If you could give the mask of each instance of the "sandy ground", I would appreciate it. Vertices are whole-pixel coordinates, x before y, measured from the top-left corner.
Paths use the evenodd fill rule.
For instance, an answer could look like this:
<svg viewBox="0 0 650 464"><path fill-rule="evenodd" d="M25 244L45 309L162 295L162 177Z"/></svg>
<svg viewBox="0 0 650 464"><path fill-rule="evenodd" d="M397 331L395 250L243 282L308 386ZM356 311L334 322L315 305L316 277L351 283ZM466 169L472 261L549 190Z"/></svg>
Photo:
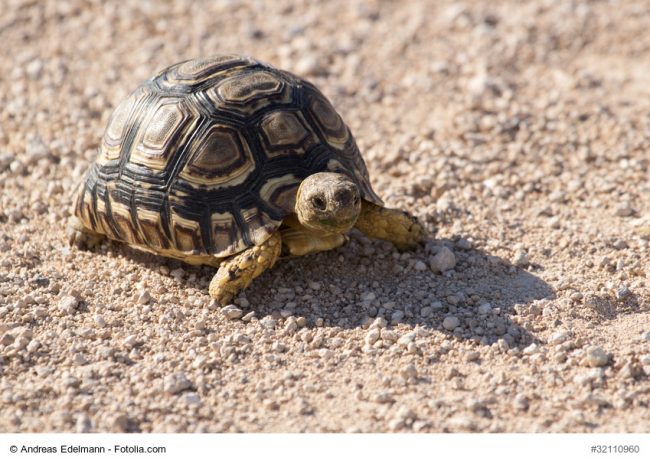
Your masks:
<svg viewBox="0 0 650 464"><path fill-rule="evenodd" d="M650 165L650 6L644 1L507 1L294 2L4 1L0 20L0 431L331 431L650 432L650 256ZM210 299L206 289L214 270L184 265L107 242L96 252L69 249L64 238L71 190L92 160L111 109L141 81L163 67L188 58L233 52L248 54L311 79L331 99L355 134L378 193L391 205L417 214L432 236L425 248L401 255L389 244L371 241L355 233L344 248L307 258L283 260L236 301L243 319L228 319ZM455 268L436 273L441 256L454 254Z"/></svg>

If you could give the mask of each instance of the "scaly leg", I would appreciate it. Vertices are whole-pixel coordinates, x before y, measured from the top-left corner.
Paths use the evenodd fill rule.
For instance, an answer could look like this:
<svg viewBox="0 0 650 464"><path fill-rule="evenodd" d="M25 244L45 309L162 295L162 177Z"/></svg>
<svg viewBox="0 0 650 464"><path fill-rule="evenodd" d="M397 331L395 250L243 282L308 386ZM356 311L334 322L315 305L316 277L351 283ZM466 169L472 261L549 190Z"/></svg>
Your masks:
<svg viewBox="0 0 650 464"><path fill-rule="evenodd" d="M361 212L355 226L359 230L367 236L392 242L398 249L403 250L414 248L424 241L425 233L424 229L418 222L416 218L403 211L385 208L363 200Z"/></svg>
<svg viewBox="0 0 650 464"><path fill-rule="evenodd" d="M279 232L275 232L271 237L261 244L247 249L241 253L225 259L221 264L209 287L209 294L223 306L231 302L234 297L264 271L271 268L275 263L281 251L282 238Z"/></svg>
<svg viewBox="0 0 650 464"><path fill-rule="evenodd" d="M318 252L331 250L342 245L347 241L347 237L342 234L321 234L306 228L302 225L294 215L285 219L283 224L288 227L281 231L282 237L282 241L288 250L289 254L295 256L301 256Z"/></svg>

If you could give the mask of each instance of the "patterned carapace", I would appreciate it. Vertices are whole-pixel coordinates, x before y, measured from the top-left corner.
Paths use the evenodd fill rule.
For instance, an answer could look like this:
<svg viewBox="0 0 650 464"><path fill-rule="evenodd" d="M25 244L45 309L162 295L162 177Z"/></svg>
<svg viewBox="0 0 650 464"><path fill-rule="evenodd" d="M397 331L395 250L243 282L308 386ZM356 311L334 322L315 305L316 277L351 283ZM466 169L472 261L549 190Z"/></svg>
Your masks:
<svg viewBox="0 0 650 464"><path fill-rule="evenodd" d="M307 81L248 57L219 56L183 62L166 69L141 85L114 110L106 129L97 158L80 186L75 206L75 214L87 228L114 239L165 254L225 257L265 241L293 211L297 188L303 179L318 171L345 172L357 183L363 198L378 205L382 203L370 186L366 167L349 129L322 93Z"/></svg>

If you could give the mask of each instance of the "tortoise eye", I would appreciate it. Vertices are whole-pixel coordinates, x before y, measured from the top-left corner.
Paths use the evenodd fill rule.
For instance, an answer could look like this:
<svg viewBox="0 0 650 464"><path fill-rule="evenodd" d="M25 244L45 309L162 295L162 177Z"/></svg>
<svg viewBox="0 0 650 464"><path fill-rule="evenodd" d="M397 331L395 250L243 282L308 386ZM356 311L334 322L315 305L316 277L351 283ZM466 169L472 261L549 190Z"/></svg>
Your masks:
<svg viewBox="0 0 650 464"><path fill-rule="evenodd" d="M311 198L311 202L314 207L320 210L325 210L326 208L326 203L324 199L320 196L316 196Z"/></svg>

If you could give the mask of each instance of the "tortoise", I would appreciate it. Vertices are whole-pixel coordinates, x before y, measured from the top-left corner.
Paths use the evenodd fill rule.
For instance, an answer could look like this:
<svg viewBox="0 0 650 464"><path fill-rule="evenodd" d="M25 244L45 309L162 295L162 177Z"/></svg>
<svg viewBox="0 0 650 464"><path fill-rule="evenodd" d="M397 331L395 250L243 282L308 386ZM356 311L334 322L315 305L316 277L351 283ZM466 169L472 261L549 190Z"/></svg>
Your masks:
<svg viewBox="0 0 650 464"><path fill-rule="evenodd" d="M281 254L297 256L333 249L346 243L346 233L353 227L370 237L388 240L404 250L423 242L424 230L414 217L402 211L386 208L370 184L368 171L351 132L325 96L310 82L247 56L226 55L185 61L164 69L145 82L119 104L110 117L95 160L77 189L69 231L70 244L92 247L105 237L146 251L198 265L203 264L219 268L209 286L209 295L224 306L265 270L272 267Z"/></svg>

